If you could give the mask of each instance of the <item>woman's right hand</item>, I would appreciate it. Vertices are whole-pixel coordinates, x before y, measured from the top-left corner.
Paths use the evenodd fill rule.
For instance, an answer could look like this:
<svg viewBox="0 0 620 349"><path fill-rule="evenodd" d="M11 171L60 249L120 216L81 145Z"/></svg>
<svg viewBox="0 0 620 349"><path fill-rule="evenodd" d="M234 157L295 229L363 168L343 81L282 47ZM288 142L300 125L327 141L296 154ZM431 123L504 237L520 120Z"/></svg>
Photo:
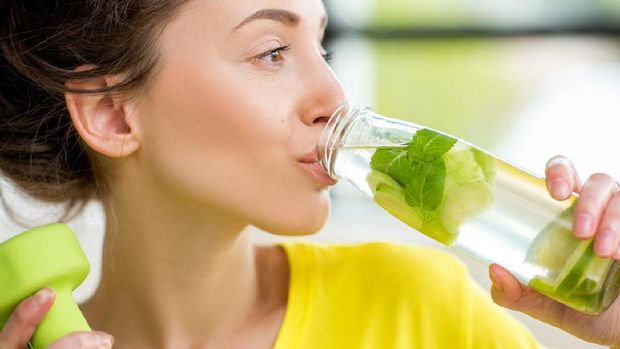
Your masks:
<svg viewBox="0 0 620 349"><path fill-rule="evenodd" d="M54 294L51 289L46 288L39 291L34 295L23 300L15 309L10 316L5 326L0 333L0 349L24 349L28 348L28 343L33 335L37 326L51 307L54 301ZM59 339L45 349L94 349L111 348L113 343L113 337L105 332L97 331L84 331L72 333Z"/></svg>

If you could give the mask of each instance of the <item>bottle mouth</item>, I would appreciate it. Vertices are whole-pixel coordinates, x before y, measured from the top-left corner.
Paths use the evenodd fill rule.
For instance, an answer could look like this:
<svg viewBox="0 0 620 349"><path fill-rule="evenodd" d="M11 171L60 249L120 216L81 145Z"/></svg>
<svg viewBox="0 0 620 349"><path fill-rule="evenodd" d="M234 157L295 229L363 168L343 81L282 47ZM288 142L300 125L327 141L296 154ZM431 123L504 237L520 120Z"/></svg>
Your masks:
<svg viewBox="0 0 620 349"><path fill-rule="evenodd" d="M349 128L356 116L363 107L349 102L346 102L338 107L329 119L320 138L317 148L319 162L324 171L334 180L340 180L339 176L334 171L335 167L334 165L338 148L344 144L345 137Z"/></svg>

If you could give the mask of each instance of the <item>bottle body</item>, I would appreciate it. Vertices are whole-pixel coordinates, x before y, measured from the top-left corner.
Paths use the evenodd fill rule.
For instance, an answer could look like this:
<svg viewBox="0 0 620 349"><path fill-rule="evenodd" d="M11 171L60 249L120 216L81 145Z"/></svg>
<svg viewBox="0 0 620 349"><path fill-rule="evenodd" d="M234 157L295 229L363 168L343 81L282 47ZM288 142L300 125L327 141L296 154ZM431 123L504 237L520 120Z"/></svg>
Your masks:
<svg viewBox="0 0 620 349"><path fill-rule="evenodd" d="M572 233L572 212L577 196L561 202L550 197L544 180L473 145L449 135L414 124L382 117L363 107L349 104L340 108L330 120L324 131L319 146L319 158L326 172L334 178L348 180L388 212L416 230L440 242L487 264L496 263L506 268L523 283L549 296L582 312L593 313L601 312L611 304L620 290L620 271L616 261L595 256L591 240L578 240Z"/></svg>

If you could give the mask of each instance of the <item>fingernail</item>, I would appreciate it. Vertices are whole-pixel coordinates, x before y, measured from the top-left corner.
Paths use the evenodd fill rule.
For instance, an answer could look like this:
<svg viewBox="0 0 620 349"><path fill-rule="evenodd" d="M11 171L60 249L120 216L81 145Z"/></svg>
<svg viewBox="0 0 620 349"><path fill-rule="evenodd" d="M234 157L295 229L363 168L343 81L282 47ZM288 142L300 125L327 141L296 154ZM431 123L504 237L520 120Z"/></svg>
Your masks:
<svg viewBox="0 0 620 349"><path fill-rule="evenodd" d="M98 344L107 347L111 347L114 341L112 336L106 333L98 332L95 333L96 339Z"/></svg>
<svg viewBox="0 0 620 349"><path fill-rule="evenodd" d="M563 179L556 179L552 181L552 191L555 197L564 199L569 197L571 193L570 187L568 183Z"/></svg>
<svg viewBox="0 0 620 349"><path fill-rule="evenodd" d="M574 231L577 237L588 237L589 234L592 228L592 217L590 214L586 213L582 213L577 216L577 221L574 228Z"/></svg>
<svg viewBox="0 0 620 349"><path fill-rule="evenodd" d="M607 229L602 231L597 239L597 249L600 256L606 257L610 257L614 252L614 247L615 239L612 231Z"/></svg>
<svg viewBox="0 0 620 349"><path fill-rule="evenodd" d="M492 267L491 269L490 276L492 283L492 287L498 292L503 293L503 287L499 281L499 277L493 269Z"/></svg>
<svg viewBox="0 0 620 349"><path fill-rule="evenodd" d="M40 290L35 294L33 299L36 305L40 306L46 303L46 302L49 298L51 294L51 290L47 288L45 288Z"/></svg>

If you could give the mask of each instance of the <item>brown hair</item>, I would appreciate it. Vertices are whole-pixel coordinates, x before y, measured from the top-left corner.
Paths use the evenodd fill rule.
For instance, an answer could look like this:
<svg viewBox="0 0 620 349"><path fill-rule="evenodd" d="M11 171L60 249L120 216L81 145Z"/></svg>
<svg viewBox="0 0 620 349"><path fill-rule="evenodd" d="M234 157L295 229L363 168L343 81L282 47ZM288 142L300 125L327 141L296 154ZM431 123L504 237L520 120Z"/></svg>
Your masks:
<svg viewBox="0 0 620 349"><path fill-rule="evenodd" d="M100 196L105 187L101 169L75 129L66 107L64 93L113 93L130 92L145 87L156 69L158 59L156 43L158 33L173 16L184 1L178 0L22 0L0 0L0 171L18 187L33 197L47 202L68 204L65 216L77 206L82 207L89 199ZM97 90L72 90L64 87L67 80L98 77L122 73L125 79L117 85ZM87 70L75 70L84 66L92 67Z"/></svg>

